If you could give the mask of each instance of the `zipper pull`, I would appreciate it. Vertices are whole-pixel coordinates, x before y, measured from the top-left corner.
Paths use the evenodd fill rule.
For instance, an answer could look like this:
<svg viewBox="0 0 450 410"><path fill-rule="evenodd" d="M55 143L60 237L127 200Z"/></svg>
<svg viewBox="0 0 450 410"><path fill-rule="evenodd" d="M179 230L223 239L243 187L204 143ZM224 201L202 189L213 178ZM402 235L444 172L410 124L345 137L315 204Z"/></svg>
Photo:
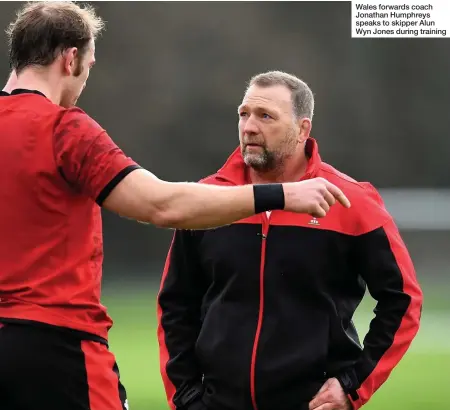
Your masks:
<svg viewBox="0 0 450 410"><path fill-rule="evenodd" d="M262 237L263 240L267 238L267 235L266 235L262 233L257 233L257 235Z"/></svg>

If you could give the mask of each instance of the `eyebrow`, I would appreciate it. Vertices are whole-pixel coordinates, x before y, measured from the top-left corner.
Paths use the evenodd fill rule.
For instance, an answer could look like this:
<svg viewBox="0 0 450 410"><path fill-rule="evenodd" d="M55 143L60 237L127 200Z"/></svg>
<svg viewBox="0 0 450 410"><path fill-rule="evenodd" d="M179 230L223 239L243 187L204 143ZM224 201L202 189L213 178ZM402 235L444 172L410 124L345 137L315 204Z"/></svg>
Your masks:
<svg viewBox="0 0 450 410"><path fill-rule="evenodd" d="M265 106L259 106L254 109L257 111L262 111L270 113L275 113L278 111L275 109L271 109ZM242 104L238 106L237 110L238 114L242 109L248 109L248 107L246 104Z"/></svg>

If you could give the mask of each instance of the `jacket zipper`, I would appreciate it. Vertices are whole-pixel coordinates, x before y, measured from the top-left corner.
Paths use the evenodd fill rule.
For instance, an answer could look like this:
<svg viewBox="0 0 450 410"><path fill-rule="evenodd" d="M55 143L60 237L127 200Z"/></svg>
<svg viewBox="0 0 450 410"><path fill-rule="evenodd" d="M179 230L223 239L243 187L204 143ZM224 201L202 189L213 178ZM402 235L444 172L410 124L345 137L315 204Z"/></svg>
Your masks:
<svg viewBox="0 0 450 410"><path fill-rule="evenodd" d="M255 377L256 359L259 340L260 335L262 326L264 310L264 271L265 265L266 245L269 226L269 220L266 214L262 214L262 231L261 236L262 240L261 245L260 277L260 287L259 310L258 320L256 332L254 342L252 354L250 373L250 389L253 408L254 410L258 410L256 400L255 381Z"/></svg>

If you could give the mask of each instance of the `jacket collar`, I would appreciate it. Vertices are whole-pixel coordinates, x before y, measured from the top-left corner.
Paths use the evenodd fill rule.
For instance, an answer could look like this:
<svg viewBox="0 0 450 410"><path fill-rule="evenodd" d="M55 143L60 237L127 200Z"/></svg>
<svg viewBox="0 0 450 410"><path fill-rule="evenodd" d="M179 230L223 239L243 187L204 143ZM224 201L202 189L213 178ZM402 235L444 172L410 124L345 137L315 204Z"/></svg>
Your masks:
<svg viewBox="0 0 450 410"><path fill-rule="evenodd" d="M216 177L232 183L236 185L244 185L249 183L248 172L248 168L244 162L240 149L240 147L237 147L227 160L224 165L220 168L216 174ZM318 150L318 145L315 139L309 137L305 145L305 151L308 158L308 164L305 175L301 179L301 180L313 178L316 175L321 163L321 159Z"/></svg>
<svg viewBox="0 0 450 410"><path fill-rule="evenodd" d="M40 95L44 97L46 97L43 93L37 90L19 89L14 89L9 93L5 91L0 91L0 95L3 96L9 96L23 94L35 94Z"/></svg>

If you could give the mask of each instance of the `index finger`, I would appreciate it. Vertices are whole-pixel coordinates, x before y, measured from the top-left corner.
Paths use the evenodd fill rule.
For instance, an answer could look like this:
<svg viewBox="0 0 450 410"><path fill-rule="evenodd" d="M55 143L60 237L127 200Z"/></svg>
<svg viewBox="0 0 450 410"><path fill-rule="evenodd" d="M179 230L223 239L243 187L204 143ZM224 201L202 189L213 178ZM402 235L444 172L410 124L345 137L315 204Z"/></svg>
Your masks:
<svg viewBox="0 0 450 410"><path fill-rule="evenodd" d="M347 197L345 195L338 187L331 183L327 181L327 188L328 190L336 199L339 202L346 208L350 208L351 204Z"/></svg>

